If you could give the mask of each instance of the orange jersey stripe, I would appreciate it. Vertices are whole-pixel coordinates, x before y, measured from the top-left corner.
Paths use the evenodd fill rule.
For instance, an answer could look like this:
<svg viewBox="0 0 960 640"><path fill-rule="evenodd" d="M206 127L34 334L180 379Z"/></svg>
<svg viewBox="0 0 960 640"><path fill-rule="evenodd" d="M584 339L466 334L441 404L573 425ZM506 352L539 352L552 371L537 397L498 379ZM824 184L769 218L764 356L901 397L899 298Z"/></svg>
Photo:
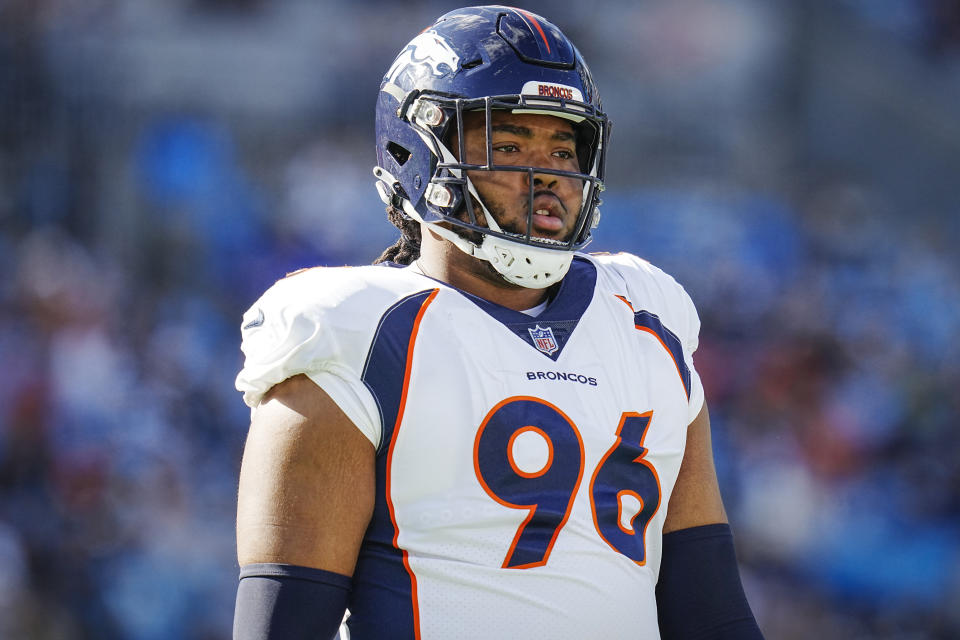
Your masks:
<svg viewBox="0 0 960 640"><path fill-rule="evenodd" d="M413 353L421 321L427 309L440 290L435 288L430 295L424 301L415 319L408 344L402 391L391 440L387 454L385 485L385 497L394 531L393 545L402 552L403 564L410 578L411 584L413 621L416 640L420 640L420 633L419 610L416 577L409 563L408 553L406 549L400 549L398 544L399 530L391 496L391 473L394 448L403 418L409 384Z"/></svg>

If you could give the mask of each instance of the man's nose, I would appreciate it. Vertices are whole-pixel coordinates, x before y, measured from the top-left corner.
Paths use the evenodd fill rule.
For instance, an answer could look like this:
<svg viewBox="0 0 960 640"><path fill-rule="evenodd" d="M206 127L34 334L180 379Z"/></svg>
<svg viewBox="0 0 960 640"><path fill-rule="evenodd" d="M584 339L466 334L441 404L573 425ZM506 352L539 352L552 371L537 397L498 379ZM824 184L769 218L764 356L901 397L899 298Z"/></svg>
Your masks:
<svg viewBox="0 0 960 640"><path fill-rule="evenodd" d="M558 178L556 175L534 170L533 172L534 187L543 187L549 189L553 189L556 185ZM528 181L529 179L529 173L528 175Z"/></svg>

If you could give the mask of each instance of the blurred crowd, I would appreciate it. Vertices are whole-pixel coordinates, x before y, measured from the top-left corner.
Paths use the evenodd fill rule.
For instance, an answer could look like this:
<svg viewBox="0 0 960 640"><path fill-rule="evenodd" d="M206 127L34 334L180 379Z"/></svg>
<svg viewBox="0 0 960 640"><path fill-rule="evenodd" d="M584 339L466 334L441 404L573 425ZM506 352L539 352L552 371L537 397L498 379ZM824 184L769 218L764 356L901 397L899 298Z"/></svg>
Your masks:
<svg viewBox="0 0 960 640"><path fill-rule="evenodd" d="M233 525L237 475L249 414L235 388L241 314L270 283L299 267L371 262L395 237L371 185L373 99L381 75L402 43L451 5L437 2L327 4L302 1L181 0L168 3L25 1L0 4L0 336L0 638L228 639L237 574ZM672 273L690 291L704 322L696 363L708 391L718 468L751 602L768 638L935 640L960 637L960 260L959 135L954 114L960 111L960 15L952 2L909 0L813 2L820 9L800 15L789 2L611 2L622 20L600 20L585 8L525 5L562 25L591 62L614 125L610 180L594 250L630 250ZM871 86L818 71L818 55L836 43L817 26L839 22L901 64L941 80L919 113L893 85L883 96L839 88ZM923 155L901 141L925 139L921 130L870 127L869 105L888 115L900 108L937 142ZM824 120L866 128L865 151L839 149ZM887 180L904 156L919 176Z"/></svg>

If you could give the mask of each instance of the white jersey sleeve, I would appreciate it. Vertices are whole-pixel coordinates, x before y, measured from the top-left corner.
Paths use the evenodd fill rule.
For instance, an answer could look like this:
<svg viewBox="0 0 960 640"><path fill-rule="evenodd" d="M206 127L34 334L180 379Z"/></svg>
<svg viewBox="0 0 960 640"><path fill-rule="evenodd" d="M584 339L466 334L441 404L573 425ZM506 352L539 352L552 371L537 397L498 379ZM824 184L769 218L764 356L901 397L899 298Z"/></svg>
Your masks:
<svg viewBox="0 0 960 640"><path fill-rule="evenodd" d="M620 281L612 284L625 290L625 296L631 303L655 313L669 331L675 334L682 347L684 361L690 373L689 422L696 418L704 404L705 396L701 380L694 366L693 355L699 344L700 319L694 304L688 293L673 277L645 260L628 253L592 255L593 260L608 268L600 270L608 277Z"/></svg>
<svg viewBox="0 0 960 640"><path fill-rule="evenodd" d="M377 447L382 430L376 401L361 379L369 337L375 327L367 326L376 321L378 314L355 295L360 286L351 268L315 268L295 273L277 282L244 314L242 322L242 350L245 356L244 366L236 378L236 388L242 392L246 404L254 410L271 387L295 375L304 374L321 387L356 426Z"/></svg>

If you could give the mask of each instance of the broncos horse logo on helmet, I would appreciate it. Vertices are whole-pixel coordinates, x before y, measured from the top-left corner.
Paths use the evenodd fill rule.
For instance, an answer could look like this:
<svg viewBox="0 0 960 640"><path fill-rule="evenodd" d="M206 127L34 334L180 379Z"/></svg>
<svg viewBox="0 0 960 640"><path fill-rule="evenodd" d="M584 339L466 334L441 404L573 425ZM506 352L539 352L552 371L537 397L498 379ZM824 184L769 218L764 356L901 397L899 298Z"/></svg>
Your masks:
<svg viewBox="0 0 960 640"><path fill-rule="evenodd" d="M399 73L421 72L428 71L431 75L441 77L447 74L455 72L459 63L459 58L457 54L442 37L428 31L420 34L412 40L398 56L385 76L385 80L393 84L397 84ZM416 82L417 78L411 78L411 82Z"/></svg>
<svg viewBox="0 0 960 640"><path fill-rule="evenodd" d="M535 14L502 5L458 9L442 16L407 45L384 76L378 96L376 122L378 166L374 169L380 198L473 256L490 262L508 282L530 288L545 288L559 281L568 271L574 252L586 246L597 223L609 126L590 72L577 49L556 26ZM489 144L486 165L467 164L458 160L446 144L454 131L463 139L463 113L470 111L485 112L488 124L494 110L552 115L570 120L576 132L579 172L520 166L493 165ZM584 189L573 236L561 241L500 229L468 176L466 171L513 171L549 173L581 180ZM481 206L484 223L478 222L474 204ZM527 215L534 215L532 201Z"/></svg>

